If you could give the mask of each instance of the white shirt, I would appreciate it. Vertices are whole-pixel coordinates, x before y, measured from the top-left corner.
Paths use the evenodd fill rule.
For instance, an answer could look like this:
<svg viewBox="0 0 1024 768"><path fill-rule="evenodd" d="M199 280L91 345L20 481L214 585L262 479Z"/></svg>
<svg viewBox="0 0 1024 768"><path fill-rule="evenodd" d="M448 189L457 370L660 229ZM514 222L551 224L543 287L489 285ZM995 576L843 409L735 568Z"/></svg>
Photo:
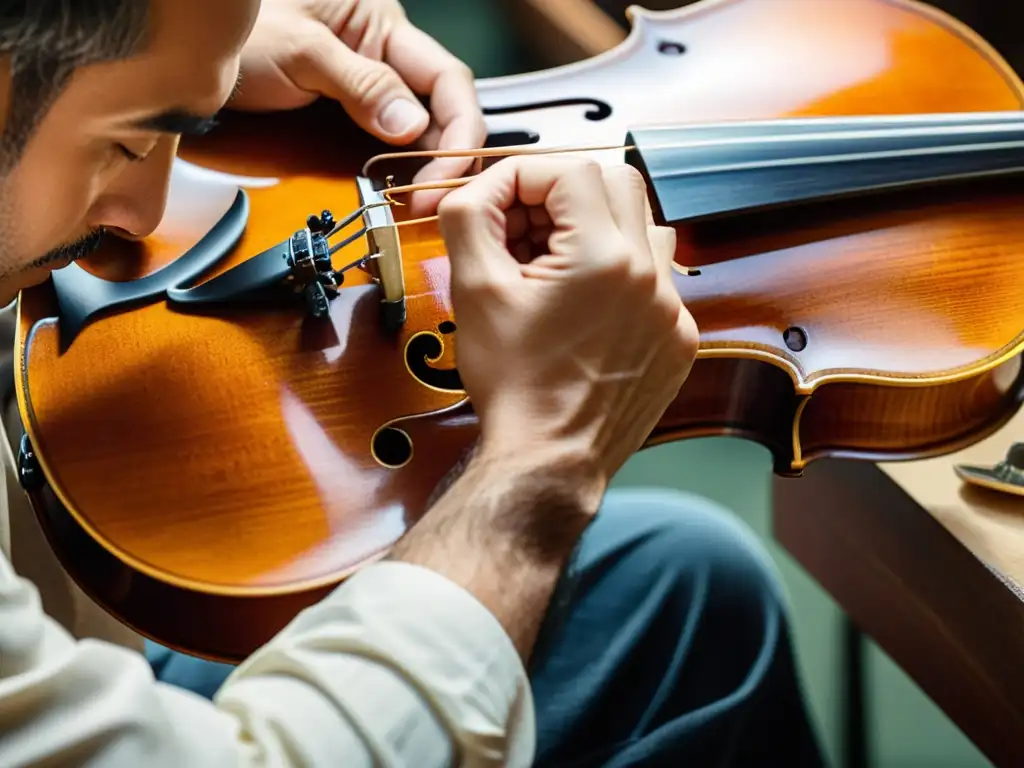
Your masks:
<svg viewBox="0 0 1024 768"><path fill-rule="evenodd" d="M373 564L349 579L322 602L302 612L284 631L234 671L212 701L155 681L145 657L123 644L95 638L78 639L42 610L39 587L16 573L19 524L12 525L13 515L31 515L16 477L10 443L3 437L0 497L0 768L38 765L155 768L326 766L527 766L532 762L535 740L533 700L524 666L501 624L471 594L434 572L397 561ZM77 615L75 626L103 626L103 620L90 622Z"/></svg>

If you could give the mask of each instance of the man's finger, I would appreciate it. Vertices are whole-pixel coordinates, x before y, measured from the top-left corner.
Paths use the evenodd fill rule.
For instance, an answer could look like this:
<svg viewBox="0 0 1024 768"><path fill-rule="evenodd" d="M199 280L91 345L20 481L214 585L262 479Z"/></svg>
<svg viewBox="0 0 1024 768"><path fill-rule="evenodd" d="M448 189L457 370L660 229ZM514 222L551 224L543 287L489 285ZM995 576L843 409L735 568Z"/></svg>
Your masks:
<svg viewBox="0 0 1024 768"><path fill-rule="evenodd" d="M408 144L422 134L429 124L429 115L397 72L386 64L366 58L352 50L325 26L319 24L316 31L311 33L300 65L296 67L292 76L297 87L322 94L339 102L354 121L362 128L383 141L400 145Z"/></svg>
<svg viewBox="0 0 1024 768"><path fill-rule="evenodd" d="M644 198L645 210L645 218L647 225L647 235L653 257L658 267L667 278L671 280L672 274L672 265L674 261L677 244L677 234L675 229L669 226L660 226L656 224L653 212L650 196L645 194Z"/></svg>
<svg viewBox="0 0 1024 768"><path fill-rule="evenodd" d="M610 211L601 167L592 161L572 157L538 156L518 156L505 159L485 170L465 185L450 192L438 206L441 228L449 249L454 280L459 269L461 278L476 283L510 278L513 268L517 277L521 276L506 247L508 235L506 212L516 204L544 207L551 222L552 232L548 240L551 255L561 262L571 258L571 265L587 269L624 257L621 234Z"/></svg>
<svg viewBox="0 0 1024 768"><path fill-rule="evenodd" d="M650 226L647 231L647 235L655 263L662 275L670 280L672 279L672 265L674 261L677 243L677 235L674 228L662 226Z"/></svg>
<svg viewBox="0 0 1024 768"><path fill-rule="evenodd" d="M527 205L542 205L551 219L553 232L549 241L552 254L572 254L575 258L586 259L586 264L595 266L624 255L622 245L623 237L614 218L605 189L604 177L601 166L594 161L574 156L530 155L515 158L520 165L518 174L520 199Z"/></svg>
<svg viewBox="0 0 1024 768"><path fill-rule="evenodd" d="M633 251L638 268L650 270L652 258L645 207L647 199L647 186L641 174L633 167L623 164L616 164L602 168L610 210L620 230Z"/></svg>
<svg viewBox="0 0 1024 768"><path fill-rule="evenodd" d="M599 264L604 258L622 255L615 247L622 239L609 209L600 166L594 162L572 157L537 156L516 156L502 160L482 172L465 185L450 192L438 206L441 229L449 248L454 281L457 261L463 261L463 275L472 280L486 280L500 271L507 275L516 264L507 251L508 227L506 212L515 206L543 207L551 221L552 233L548 240L552 255L563 258L569 254L582 268Z"/></svg>
<svg viewBox="0 0 1024 768"><path fill-rule="evenodd" d="M430 109L439 131L436 149L478 149L486 142L487 129L477 97L475 80L470 69L434 39L410 23L403 23L396 26L388 38L385 59L404 80L414 92L430 98ZM416 176L415 182L455 178L465 173L473 162L473 158L437 158L422 169Z"/></svg>
<svg viewBox="0 0 1024 768"><path fill-rule="evenodd" d="M517 205L516 186L517 180L516 169L498 163L462 187L452 190L438 205L439 226L448 250L453 287L479 288L521 278L517 262L508 250L509 232L508 214L518 217L523 214L514 212Z"/></svg>

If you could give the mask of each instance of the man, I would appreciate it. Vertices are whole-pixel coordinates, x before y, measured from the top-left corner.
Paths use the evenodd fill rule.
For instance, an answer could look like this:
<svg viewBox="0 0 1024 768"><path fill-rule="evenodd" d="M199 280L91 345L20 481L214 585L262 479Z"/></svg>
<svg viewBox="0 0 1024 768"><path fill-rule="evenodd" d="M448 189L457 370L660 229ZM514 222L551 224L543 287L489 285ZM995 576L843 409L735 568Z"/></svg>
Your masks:
<svg viewBox="0 0 1024 768"><path fill-rule="evenodd" d="M500 162L442 200L438 212L451 257L453 301L459 318L459 368L480 419L483 438L473 458L386 561L366 568L295 620L219 685L218 666L155 654L153 668L98 623L74 621L77 638L42 612L39 590L9 563L38 571L42 558L18 555L30 514L12 480L10 445L5 446L7 494L0 530L0 766L439 766L814 765L821 762L796 681L783 602L767 557L740 526L704 500L656 493L617 497L605 493L610 479L644 439L685 380L696 351L697 329L670 282L674 233L653 225L641 176L624 166L602 168L577 159L533 157ZM322 95L340 101L363 128L398 145L419 139L434 147L480 147L485 133L468 70L411 25L393 0L207 0L0 0L0 43L5 59L0 286L3 300L95 247L100 233L144 238L161 220L171 162L181 133L201 127L227 102L240 109L288 109ZM462 173L463 164L446 160L425 168L421 180ZM219 686L211 701L200 677L211 673ZM577 317L597 303L607 309L582 324ZM430 115L411 95L430 95Z"/></svg>

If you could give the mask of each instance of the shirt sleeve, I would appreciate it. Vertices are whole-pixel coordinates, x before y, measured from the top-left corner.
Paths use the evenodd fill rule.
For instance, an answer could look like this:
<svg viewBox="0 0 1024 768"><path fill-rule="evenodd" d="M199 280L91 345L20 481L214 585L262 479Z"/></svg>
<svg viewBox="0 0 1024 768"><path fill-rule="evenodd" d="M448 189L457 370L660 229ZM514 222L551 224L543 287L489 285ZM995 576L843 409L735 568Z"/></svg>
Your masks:
<svg viewBox="0 0 1024 768"><path fill-rule="evenodd" d="M405 563L381 562L356 573L321 602L302 612L276 637L237 668L211 701L156 681L144 657L130 649L94 640L77 641L43 612L35 585L18 576L0 551L0 766L37 765L169 768L369 766L528 766L533 761L535 733L533 702L525 669L512 643L498 621L472 595L435 572Z"/></svg>

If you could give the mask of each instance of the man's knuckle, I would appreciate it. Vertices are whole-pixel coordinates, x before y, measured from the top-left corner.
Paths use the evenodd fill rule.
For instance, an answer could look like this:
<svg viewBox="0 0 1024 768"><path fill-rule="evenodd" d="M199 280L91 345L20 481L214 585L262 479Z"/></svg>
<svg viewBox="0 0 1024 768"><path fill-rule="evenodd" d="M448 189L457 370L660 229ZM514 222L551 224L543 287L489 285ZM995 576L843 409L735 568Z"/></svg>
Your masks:
<svg viewBox="0 0 1024 768"><path fill-rule="evenodd" d="M646 190L646 182L642 174L633 166L624 163L620 163L608 167L605 171L608 176L613 178L617 183L627 185L634 190L642 191Z"/></svg>
<svg viewBox="0 0 1024 768"><path fill-rule="evenodd" d="M649 294L655 301L661 291L663 282L653 258L646 254L641 261L642 266L637 277L640 289Z"/></svg>
<svg viewBox="0 0 1024 768"><path fill-rule="evenodd" d="M632 293L641 301L656 301L659 288L659 277L651 259L638 259L632 251L629 262L628 286Z"/></svg>
<svg viewBox="0 0 1024 768"><path fill-rule="evenodd" d="M602 165L592 158L584 157L575 157L570 160L574 162L581 172L597 177L602 173Z"/></svg>
<svg viewBox="0 0 1024 768"><path fill-rule="evenodd" d="M291 33L283 44L285 52L285 58L290 68L296 68L303 71L321 69L324 61L323 48L316 34L302 30L298 30Z"/></svg>
<svg viewBox="0 0 1024 768"><path fill-rule="evenodd" d="M351 93L359 97L362 102L372 103L402 84L395 73L390 68L383 64L365 59L364 65L351 72L349 86Z"/></svg>
<svg viewBox="0 0 1024 768"><path fill-rule="evenodd" d="M599 173L600 166L591 158L582 157L574 155L535 155L534 157L541 162L564 173L582 174L593 173Z"/></svg>
<svg viewBox="0 0 1024 768"><path fill-rule="evenodd" d="M475 76L471 67L461 60L455 60L451 66L454 73L461 80L472 83L475 82Z"/></svg>
<svg viewBox="0 0 1024 768"><path fill-rule="evenodd" d="M469 298L474 302L481 302L488 304L495 302L502 296L503 287L499 281L489 274L475 271L467 275L459 275L457 282L459 295L465 298Z"/></svg>
<svg viewBox="0 0 1024 768"><path fill-rule="evenodd" d="M627 282L632 278L632 253L628 246L621 244L610 244L599 262L600 266L600 274L603 278Z"/></svg>
<svg viewBox="0 0 1024 768"><path fill-rule="evenodd" d="M463 189L457 189L450 192L438 202L437 211L439 220L442 224L453 221L462 221L474 217L480 208L480 203Z"/></svg>
<svg viewBox="0 0 1024 768"><path fill-rule="evenodd" d="M698 354L700 343L700 336L698 327L692 315L685 306L681 306L678 311L676 323L676 338L679 351L681 356L691 359Z"/></svg>

